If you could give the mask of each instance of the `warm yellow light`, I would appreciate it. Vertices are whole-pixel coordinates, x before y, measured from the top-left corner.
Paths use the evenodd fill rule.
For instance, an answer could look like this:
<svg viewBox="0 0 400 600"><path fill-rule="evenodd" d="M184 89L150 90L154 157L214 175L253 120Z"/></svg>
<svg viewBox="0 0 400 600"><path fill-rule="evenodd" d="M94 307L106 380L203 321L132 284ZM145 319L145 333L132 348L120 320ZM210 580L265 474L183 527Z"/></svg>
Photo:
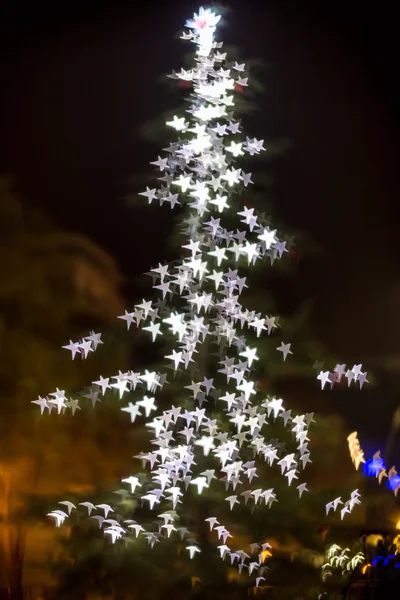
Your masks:
<svg viewBox="0 0 400 600"><path fill-rule="evenodd" d="M265 559L273 555L272 554L269 550L266 549L260 553L261 561L263 564L265 560Z"/></svg>
<svg viewBox="0 0 400 600"><path fill-rule="evenodd" d="M400 530L400 519L399 519L396 524L395 527L397 530Z"/></svg>
<svg viewBox="0 0 400 600"><path fill-rule="evenodd" d="M365 574L367 570L371 565L372 564L367 563L369 564L364 565L362 569L362 574Z"/></svg>

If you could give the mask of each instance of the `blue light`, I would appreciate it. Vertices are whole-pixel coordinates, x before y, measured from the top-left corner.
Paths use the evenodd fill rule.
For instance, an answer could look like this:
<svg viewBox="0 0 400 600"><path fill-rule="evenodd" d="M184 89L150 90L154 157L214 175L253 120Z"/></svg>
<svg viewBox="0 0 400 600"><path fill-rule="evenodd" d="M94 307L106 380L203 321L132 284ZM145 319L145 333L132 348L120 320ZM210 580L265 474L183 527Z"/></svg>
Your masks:
<svg viewBox="0 0 400 600"><path fill-rule="evenodd" d="M397 489L400 485L400 475L398 474L396 474L394 475L388 479L387 485L389 489L393 491Z"/></svg>
<svg viewBox="0 0 400 600"><path fill-rule="evenodd" d="M364 464L363 470L365 475L369 476L373 476L377 477L381 470L387 468L385 464L384 465L384 460L380 457L378 458L374 458L367 460Z"/></svg>
<svg viewBox="0 0 400 600"><path fill-rule="evenodd" d="M371 566L376 566L380 560L382 560L385 558L382 556L378 556L373 559L371 564L373 565Z"/></svg>

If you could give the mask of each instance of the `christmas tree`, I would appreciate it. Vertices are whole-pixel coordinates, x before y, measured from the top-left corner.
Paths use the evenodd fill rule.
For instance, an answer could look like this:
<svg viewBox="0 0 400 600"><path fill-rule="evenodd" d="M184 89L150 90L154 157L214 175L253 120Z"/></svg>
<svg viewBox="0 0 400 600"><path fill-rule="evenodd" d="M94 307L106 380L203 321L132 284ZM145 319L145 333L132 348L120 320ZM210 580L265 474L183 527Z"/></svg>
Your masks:
<svg viewBox="0 0 400 600"><path fill-rule="evenodd" d="M139 193L141 197L180 212L183 234L182 259L150 270L156 299L144 300L120 317L130 328L134 323L148 336L164 359L158 368L122 372L93 380L89 396L94 403L111 390L128 403L121 408L133 423L144 420L151 437L149 450L136 455L146 472L126 475L118 507L107 502L80 501L80 509L96 520L110 543L138 544L145 539L150 549L161 543L177 547L194 565L199 578L218 577L215 556L238 573L250 574L254 586L264 585L271 547L266 538L265 523L277 528L285 514L266 519L266 513L275 511L281 494L291 501L295 513L297 501L309 492L303 471L311 461L308 443L313 414L293 415L281 398L267 395L259 389L257 367L261 360L256 341L263 335L270 336L268 360L288 362L293 358L292 341L279 336L279 318L242 305L241 298L248 285L247 271L261 265L267 269L288 252L288 243L265 215L242 203L242 197L252 186L252 173L242 168L246 160L265 151L263 140L245 136L234 112L234 94L248 87L245 63L229 62L220 42L213 39L220 17L211 10L202 8L187 23L182 38L196 47L193 68L172 73L171 77L190 86L187 110L166 123L179 137L153 161L160 183ZM349 370L340 364L333 371L319 372L321 386L338 384L343 376L361 386L367 380L359 365ZM77 398L67 398L64 390L57 391L35 402L43 408L55 404L60 415L69 408L76 410ZM92 332L89 336L65 346L75 356L87 357L101 345L101 336ZM321 516L327 503L336 511L342 502L342 519L359 501L357 492L344 502L321 497ZM49 514L59 526L79 508L69 500ZM245 525L254 537L250 542L243 532Z"/></svg>

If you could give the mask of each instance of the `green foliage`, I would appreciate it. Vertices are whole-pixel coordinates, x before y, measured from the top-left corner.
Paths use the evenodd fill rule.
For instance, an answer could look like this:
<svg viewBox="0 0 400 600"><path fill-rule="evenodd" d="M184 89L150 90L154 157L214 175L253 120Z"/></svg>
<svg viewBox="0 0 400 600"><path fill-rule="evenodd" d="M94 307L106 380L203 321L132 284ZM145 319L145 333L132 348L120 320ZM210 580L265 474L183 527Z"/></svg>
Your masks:
<svg viewBox="0 0 400 600"><path fill-rule="evenodd" d="M366 560L362 550L361 542L357 542L350 548L342 548L337 544L331 544L327 549L325 553L325 562L322 566L321 571L326 593L331 600L342 598L342 592L348 583L354 571Z"/></svg>

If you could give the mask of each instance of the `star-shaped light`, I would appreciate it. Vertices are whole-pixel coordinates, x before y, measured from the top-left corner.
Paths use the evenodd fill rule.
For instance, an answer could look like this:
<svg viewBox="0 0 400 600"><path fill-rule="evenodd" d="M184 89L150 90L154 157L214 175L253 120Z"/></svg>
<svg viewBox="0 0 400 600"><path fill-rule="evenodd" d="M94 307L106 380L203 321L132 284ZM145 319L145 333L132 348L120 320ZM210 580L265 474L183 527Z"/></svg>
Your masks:
<svg viewBox="0 0 400 600"><path fill-rule="evenodd" d="M222 196L218 194L217 194L215 198L209 201L210 204L216 205L218 212L222 213L225 208L229 208L229 206L227 203L227 196Z"/></svg>
<svg viewBox="0 0 400 600"><path fill-rule="evenodd" d="M289 349L291 348L291 344L290 343L286 344L285 345L282 341L281 346L277 347L277 350L281 352L282 352L284 362L286 359L288 354L293 354L293 352Z"/></svg>

